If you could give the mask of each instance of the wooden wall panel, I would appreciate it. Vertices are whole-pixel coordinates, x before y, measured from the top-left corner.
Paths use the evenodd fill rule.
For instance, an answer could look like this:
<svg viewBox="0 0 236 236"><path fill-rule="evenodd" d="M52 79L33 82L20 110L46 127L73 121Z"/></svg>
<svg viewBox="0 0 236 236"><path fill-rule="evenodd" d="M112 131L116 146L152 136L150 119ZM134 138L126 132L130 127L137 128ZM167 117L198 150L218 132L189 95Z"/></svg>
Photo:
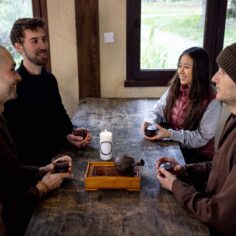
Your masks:
<svg viewBox="0 0 236 236"><path fill-rule="evenodd" d="M98 4L98 0L75 0L76 20L77 41L78 61L79 87L79 98L92 97L100 97L100 65L99 42L99 19Z"/></svg>
<svg viewBox="0 0 236 236"><path fill-rule="evenodd" d="M47 6L47 0L32 0L33 16L35 17L39 17L44 19L47 24L48 24ZM50 48L50 43L49 45L48 62L46 66L47 70L50 71L51 71L51 65ZM48 42L50 41L49 38L49 32L47 27L47 33L46 31L48 38Z"/></svg>

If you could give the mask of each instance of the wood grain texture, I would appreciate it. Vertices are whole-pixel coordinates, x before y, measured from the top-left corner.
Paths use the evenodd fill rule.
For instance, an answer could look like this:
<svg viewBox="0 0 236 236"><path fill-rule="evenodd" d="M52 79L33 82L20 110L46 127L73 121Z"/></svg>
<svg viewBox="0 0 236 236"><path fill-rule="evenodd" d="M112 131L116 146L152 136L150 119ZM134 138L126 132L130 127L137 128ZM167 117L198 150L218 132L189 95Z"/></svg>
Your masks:
<svg viewBox="0 0 236 236"><path fill-rule="evenodd" d="M173 194L161 188L156 178L156 170L155 165L157 160L162 156L171 156L176 158L179 162L184 163L184 159L177 143L171 142L154 142L145 140L140 129L145 111L148 111L154 104L155 100L141 99L91 99L82 100L79 105L78 110L74 115L72 119L75 125L90 128L93 136L91 144L84 150L67 150L67 154L71 155L73 160L73 168L74 178L64 183L61 188L47 195L40 203L35 211L27 230L26 235L44 235L42 236L65 235L71 236L78 235L99 235L103 236L120 235L125 236L132 235L139 236L180 235L197 236L210 235L207 227L187 213L176 201ZM101 161L99 157L99 133L106 128L113 133L113 157L126 154L131 156L138 160L143 159L145 162L145 166L141 167L141 192L130 192L126 190L111 190L85 191L84 181L88 161L91 162Z"/></svg>
<svg viewBox="0 0 236 236"><path fill-rule="evenodd" d="M44 19L47 25L46 30L48 41L49 48L48 49L48 62L46 66L47 70L51 72L51 64L50 47L50 42L49 35L48 22L47 5L47 0L32 0L32 4L33 16L35 17L39 17Z"/></svg>
<svg viewBox="0 0 236 236"><path fill-rule="evenodd" d="M140 171L136 171L136 175L134 176L121 176L118 172L115 167L114 162L110 161L111 162L105 162L101 161L99 162L89 162L87 168L85 178L85 188L87 191L90 190L110 189L126 189L129 191L140 191L140 182L141 180L140 175Z"/></svg>
<svg viewBox="0 0 236 236"><path fill-rule="evenodd" d="M99 25L98 4L98 0L75 0L76 20L77 46L78 61L79 85L79 98L92 97L100 97L100 64L99 41Z"/></svg>

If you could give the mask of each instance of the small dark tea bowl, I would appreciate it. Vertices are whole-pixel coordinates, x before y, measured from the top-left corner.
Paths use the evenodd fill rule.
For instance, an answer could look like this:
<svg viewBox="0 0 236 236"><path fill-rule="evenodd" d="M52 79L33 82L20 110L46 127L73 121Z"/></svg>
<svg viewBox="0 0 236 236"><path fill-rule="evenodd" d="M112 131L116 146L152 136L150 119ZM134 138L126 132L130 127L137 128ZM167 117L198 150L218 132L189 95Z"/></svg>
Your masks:
<svg viewBox="0 0 236 236"><path fill-rule="evenodd" d="M169 162L165 162L167 163L162 163L160 166L160 168L163 168L168 171L172 173L174 172L174 168L172 164Z"/></svg>
<svg viewBox="0 0 236 236"><path fill-rule="evenodd" d="M69 162L64 160L60 160L54 163L54 169L55 173L65 173L69 172Z"/></svg>
<svg viewBox="0 0 236 236"><path fill-rule="evenodd" d="M157 131L158 129L156 125L148 125L145 129L145 135L149 137L154 137L157 133Z"/></svg>
<svg viewBox="0 0 236 236"><path fill-rule="evenodd" d="M75 130L74 128L73 133L75 136L81 136L84 140L86 138L87 134L87 130L86 129L82 130Z"/></svg>

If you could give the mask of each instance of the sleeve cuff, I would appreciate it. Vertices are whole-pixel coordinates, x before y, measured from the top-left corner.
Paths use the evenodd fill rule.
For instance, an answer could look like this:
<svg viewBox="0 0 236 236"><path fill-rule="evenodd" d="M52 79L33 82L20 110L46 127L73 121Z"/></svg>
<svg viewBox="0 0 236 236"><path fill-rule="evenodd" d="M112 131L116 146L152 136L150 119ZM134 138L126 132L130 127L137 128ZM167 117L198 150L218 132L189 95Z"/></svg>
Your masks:
<svg viewBox="0 0 236 236"><path fill-rule="evenodd" d="M173 130L172 129L168 129L168 130L171 134L172 135L168 138L165 138L165 140L172 140L173 132Z"/></svg>

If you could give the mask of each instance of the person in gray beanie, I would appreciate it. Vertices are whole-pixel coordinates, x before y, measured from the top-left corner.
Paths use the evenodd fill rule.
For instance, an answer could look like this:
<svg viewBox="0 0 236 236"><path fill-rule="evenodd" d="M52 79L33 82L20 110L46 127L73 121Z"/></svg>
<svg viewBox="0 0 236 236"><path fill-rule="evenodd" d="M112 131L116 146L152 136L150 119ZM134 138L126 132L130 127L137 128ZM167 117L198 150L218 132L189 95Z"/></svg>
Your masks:
<svg viewBox="0 0 236 236"><path fill-rule="evenodd" d="M217 62L220 68L221 68L229 75L232 80L236 83L236 43L233 44L227 47L221 52L217 58Z"/></svg>
<svg viewBox="0 0 236 236"><path fill-rule="evenodd" d="M214 154L213 161L202 163L189 164L185 165L181 165L172 158L168 157L160 158L157 164L157 177L163 188L172 191L177 201L190 213L204 223L208 225L212 235L235 235L236 219L236 143L236 42L223 50L217 58L219 69L215 74L212 79L216 86L216 99L226 104L231 113L227 120L223 129L216 153ZM171 162L174 169L174 174L167 171L161 167L161 163Z"/></svg>

